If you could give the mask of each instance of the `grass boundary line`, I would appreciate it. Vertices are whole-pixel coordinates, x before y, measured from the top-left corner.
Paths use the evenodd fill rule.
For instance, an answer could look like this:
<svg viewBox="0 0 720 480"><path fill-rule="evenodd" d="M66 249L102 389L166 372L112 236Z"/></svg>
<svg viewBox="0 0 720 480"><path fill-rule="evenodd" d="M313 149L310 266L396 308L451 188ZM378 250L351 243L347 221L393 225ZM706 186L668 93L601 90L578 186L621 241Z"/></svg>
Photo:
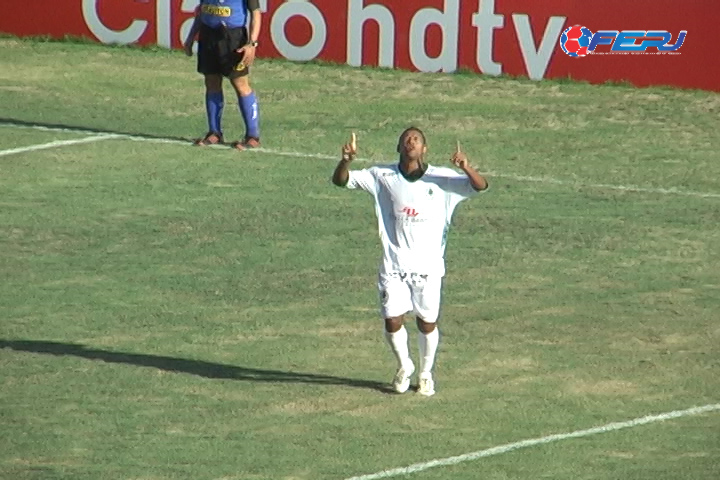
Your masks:
<svg viewBox="0 0 720 480"><path fill-rule="evenodd" d="M625 429L656 422L687 416L695 415L720 410L720 404L709 404L707 405L641 417L626 421L609 423L605 425L577 431L524 440L456 456L432 460L403 467L385 470L376 473L345 478L345 480L374 480L412 474L442 466L449 466L486 457L497 455L532 446L545 444L574 438L578 438Z"/></svg>
<svg viewBox="0 0 720 480"><path fill-rule="evenodd" d="M119 137L122 138L122 135L116 134L99 134L83 138L70 140L61 140L40 144L3 150L0 150L0 157L33 151L48 149L65 146L95 142ZM80 133L90 133L88 132L77 132Z"/></svg>
<svg viewBox="0 0 720 480"><path fill-rule="evenodd" d="M542 183L556 185L614 190L629 193L633 192L654 194L686 196L704 198L720 198L720 193L690 191L673 188L660 188L644 187L633 185L596 184L556 179L551 177L538 177L488 171L482 173L491 177L505 178L521 182ZM191 141L171 138L150 137L128 134L106 133L89 130L38 125L7 122L0 122L0 127L28 128L45 131L74 133L93 134L106 138L125 139L129 140L193 146ZM259 153L298 158L312 158L324 160L338 160L339 156L315 153L308 153L276 150L260 147L244 153ZM371 163L370 159L360 158L356 161L363 163ZM225 146L213 145L205 148L228 148Z"/></svg>

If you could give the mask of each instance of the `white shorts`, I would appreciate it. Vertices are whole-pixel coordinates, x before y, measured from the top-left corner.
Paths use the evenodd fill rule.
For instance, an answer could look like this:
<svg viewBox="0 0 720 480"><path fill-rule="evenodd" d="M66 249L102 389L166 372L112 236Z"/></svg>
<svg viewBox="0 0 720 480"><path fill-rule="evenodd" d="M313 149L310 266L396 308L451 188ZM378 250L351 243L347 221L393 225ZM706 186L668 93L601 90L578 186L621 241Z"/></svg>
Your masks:
<svg viewBox="0 0 720 480"><path fill-rule="evenodd" d="M437 321L439 315L441 294L442 277L422 274L402 273L379 274L378 286L380 297L380 310L383 318L398 317L408 312L412 312L426 322L433 323Z"/></svg>

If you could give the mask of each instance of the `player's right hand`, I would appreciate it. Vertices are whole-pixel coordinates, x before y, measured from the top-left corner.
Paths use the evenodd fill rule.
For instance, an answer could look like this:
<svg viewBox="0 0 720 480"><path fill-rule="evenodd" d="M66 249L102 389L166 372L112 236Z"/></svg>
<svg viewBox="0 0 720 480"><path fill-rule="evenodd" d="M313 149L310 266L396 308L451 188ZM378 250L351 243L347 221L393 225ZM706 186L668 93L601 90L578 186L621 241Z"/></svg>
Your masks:
<svg viewBox="0 0 720 480"><path fill-rule="evenodd" d="M193 53L192 49L193 47L193 42L188 42L184 44L184 50L185 54L189 57L192 57Z"/></svg>
<svg viewBox="0 0 720 480"><path fill-rule="evenodd" d="M350 141L342 147L342 159L347 162L354 160L357 153L357 139L356 134L352 131Z"/></svg>

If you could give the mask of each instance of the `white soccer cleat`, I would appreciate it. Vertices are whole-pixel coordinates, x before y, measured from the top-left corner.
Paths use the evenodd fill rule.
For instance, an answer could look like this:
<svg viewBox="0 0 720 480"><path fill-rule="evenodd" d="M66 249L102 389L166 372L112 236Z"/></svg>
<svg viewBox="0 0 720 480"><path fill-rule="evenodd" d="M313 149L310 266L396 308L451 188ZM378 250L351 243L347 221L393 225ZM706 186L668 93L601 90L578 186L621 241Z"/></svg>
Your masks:
<svg viewBox="0 0 720 480"><path fill-rule="evenodd" d="M393 379L392 385L394 390L398 393L402 393L406 392L409 388L410 384L410 379L415 370L415 366L411 363L407 365L398 369Z"/></svg>
<svg viewBox="0 0 720 480"><path fill-rule="evenodd" d="M420 375L417 393L424 396L431 396L435 394L434 383L431 373L421 373Z"/></svg>

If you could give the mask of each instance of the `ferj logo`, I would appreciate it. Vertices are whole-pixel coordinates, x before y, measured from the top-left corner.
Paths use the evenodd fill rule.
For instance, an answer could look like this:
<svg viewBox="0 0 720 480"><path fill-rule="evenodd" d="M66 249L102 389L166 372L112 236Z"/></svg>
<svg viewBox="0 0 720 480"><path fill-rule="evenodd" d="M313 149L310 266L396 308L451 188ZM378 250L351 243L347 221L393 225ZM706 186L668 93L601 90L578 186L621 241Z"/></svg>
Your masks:
<svg viewBox="0 0 720 480"><path fill-rule="evenodd" d="M594 34L587 28L580 25L575 25L568 28L562 33L560 40L560 45L563 51L568 55L572 57L583 57L593 52L587 51Z"/></svg>
<svg viewBox="0 0 720 480"><path fill-rule="evenodd" d="M575 58L587 56L592 53L607 54L661 54L675 52L683 45L687 32L684 30L680 31L674 44L671 44L673 34L664 30L626 30L622 31L612 30L601 30L594 33L584 26L575 25L566 29L562 34L559 42L562 49L567 55ZM597 45L606 45L611 46L610 51L596 52ZM647 50L655 47L655 52Z"/></svg>

